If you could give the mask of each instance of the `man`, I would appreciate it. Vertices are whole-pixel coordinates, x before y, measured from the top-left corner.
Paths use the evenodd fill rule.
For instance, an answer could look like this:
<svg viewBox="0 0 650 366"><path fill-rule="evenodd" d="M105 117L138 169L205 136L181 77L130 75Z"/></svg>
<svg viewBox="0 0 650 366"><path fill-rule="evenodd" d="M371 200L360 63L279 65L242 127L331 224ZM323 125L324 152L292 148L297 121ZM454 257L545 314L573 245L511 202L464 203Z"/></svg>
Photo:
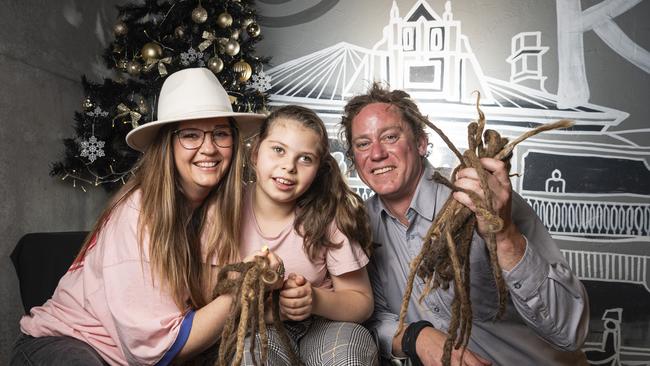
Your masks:
<svg viewBox="0 0 650 366"><path fill-rule="evenodd" d="M369 269L375 295L375 312L369 326L378 336L383 358L409 358L414 365L439 365L449 323L454 288L433 290L420 304L417 300L425 287L417 277L406 317L408 327L394 338L411 260L420 252L422 241L435 216L451 193L449 189L432 181L433 168L426 159L428 139L424 129L424 118L407 93L397 90L391 92L374 83L367 94L354 97L346 105L342 123L342 132L348 144L348 155L353 161L360 177L376 194L366 202L376 248ZM586 365L586 358L580 348L587 333L589 316L587 296L583 286L571 272L557 246L533 211L520 196L513 192L504 162L484 157L481 162L486 171L495 209L504 222L503 229L497 233L497 255L509 296L506 312L502 319L495 320L498 306L498 295L483 237L487 234L487 224L479 217L470 255L473 322L470 341L464 354L463 365ZM483 196L477 173L473 168L459 170L454 184ZM453 191L453 198L474 211L475 207L466 193ZM460 365L461 350L452 352L452 365Z"/></svg>

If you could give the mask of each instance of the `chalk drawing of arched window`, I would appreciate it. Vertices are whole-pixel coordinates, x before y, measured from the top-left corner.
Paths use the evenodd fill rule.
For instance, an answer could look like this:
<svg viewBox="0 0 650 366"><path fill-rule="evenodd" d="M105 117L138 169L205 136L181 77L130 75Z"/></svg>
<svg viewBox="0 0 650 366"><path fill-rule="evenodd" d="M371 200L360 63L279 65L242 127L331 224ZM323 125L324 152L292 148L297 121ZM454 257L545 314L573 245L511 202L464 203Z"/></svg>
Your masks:
<svg viewBox="0 0 650 366"><path fill-rule="evenodd" d="M347 171L347 164L345 160L345 156L343 153L336 151L338 152L333 152L332 155L337 162L341 171L345 174Z"/></svg>
<svg viewBox="0 0 650 366"><path fill-rule="evenodd" d="M561 174L560 170L556 169L552 171L551 178L548 178L545 182L545 191L548 192L565 193L565 179L561 178Z"/></svg>

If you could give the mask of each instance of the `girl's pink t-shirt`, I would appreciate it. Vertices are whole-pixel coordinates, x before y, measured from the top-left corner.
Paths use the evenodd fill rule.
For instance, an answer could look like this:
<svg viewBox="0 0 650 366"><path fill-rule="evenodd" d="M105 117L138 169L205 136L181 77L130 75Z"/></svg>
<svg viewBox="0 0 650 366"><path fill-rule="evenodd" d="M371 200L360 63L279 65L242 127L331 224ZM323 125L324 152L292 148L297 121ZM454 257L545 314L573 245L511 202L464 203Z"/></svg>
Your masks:
<svg viewBox="0 0 650 366"><path fill-rule="evenodd" d="M32 308L29 315L24 316L20 322L22 332L36 337L45 336L70 336L88 343L111 365L141 364L153 365L157 363L175 342L186 312L179 310L173 299L161 286L160 279L152 280L149 260L148 235L144 236L143 261L141 257L137 231L141 195L138 190L114 210L82 262L73 264L60 281L54 295L42 306Z"/></svg>
<svg viewBox="0 0 650 366"><path fill-rule="evenodd" d="M303 239L294 229L292 221L277 235L273 237L265 236L260 229L253 210L252 196L254 184L246 189L243 214L242 237L240 248L240 256L243 258L265 246L282 259L285 267L285 277L292 272L304 276L315 287L333 289L330 274L337 276L363 268L369 261L362 248L348 238L339 230L334 221L330 225L330 238L333 243L341 243L339 248L326 248L320 252L316 261L312 262L303 248Z"/></svg>

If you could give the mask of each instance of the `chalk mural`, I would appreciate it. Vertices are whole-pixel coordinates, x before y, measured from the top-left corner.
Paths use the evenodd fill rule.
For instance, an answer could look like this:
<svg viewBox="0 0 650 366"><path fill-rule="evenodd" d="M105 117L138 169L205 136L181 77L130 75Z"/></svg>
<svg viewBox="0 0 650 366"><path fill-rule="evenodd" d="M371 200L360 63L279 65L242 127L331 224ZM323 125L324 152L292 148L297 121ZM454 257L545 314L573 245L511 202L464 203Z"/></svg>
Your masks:
<svg viewBox="0 0 650 366"><path fill-rule="evenodd" d="M592 31L611 49L635 67L635 71L644 76L650 73L650 53L625 34L615 22L617 16L633 9L642 0L605 0L583 10L580 0L556 0L558 77L556 94L547 90L542 56L555 45L545 44L543 32L534 30L513 34L510 39L490 41L510 43L510 53L503 65L510 70L509 80L487 76L462 29L462 20L455 18L450 0L437 13L427 1L417 0L403 16L395 1L383 21L385 25L374 46L364 47L342 41L324 49L295 58L266 70L270 83L271 105L299 104L316 110L325 122L331 137L337 137L342 109L349 98L365 91L372 80L385 81L392 87L406 90L418 103L420 109L446 133L456 146L466 146L466 124L477 118L474 90L481 92L481 106L491 127L508 137L513 137L532 127L559 119L573 119L576 125L569 131L551 131L527 140L515 150L512 161L514 187L531 205L560 244L565 257L578 277L586 283L592 303L590 334L585 349L592 365L650 365L650 217L650 128L625 128L628 112L589 102L590 94L583 38L585 32ZM311 20L327 12L339 1L312 2L312 6L299 11L307 17L265 18L268 26L284 27ZM429 158L434 166L454 167L457 160L435 133L430 133L431 151ZM365 198L372 193L351 170L348 182ZM628 304L611 296L614 289L626 285L635 301ZM345 170L348 166L340 142L332 140L336 158ZM280 6L286 1L260 0Z"/></svg>

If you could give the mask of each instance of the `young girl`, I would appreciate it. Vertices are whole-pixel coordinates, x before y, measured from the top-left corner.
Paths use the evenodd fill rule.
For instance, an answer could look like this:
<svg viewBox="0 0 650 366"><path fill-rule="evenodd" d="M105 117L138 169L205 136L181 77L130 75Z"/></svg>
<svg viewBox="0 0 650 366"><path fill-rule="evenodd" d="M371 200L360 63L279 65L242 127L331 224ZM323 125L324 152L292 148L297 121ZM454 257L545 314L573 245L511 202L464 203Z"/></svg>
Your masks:
<svg viewBox="0 0 650 366"><path fill-rule="evenodd" d="M297 106L286 106L275 111L264 121L251 151L251 167L254 171L255 182L246 189L243 216L241 255L247 255L265 246L282 259L288 275L281 293L281 313L300 357L306 365L371 365L376 362L377 350L369 332L357 323L365 321L373 312L373 297L365 266L368 262L367 253L371 245L369 228L363 204L360 198L347 187L336 161L330 154L326 129L320 118L311 110ZM278 346L271 346L269 352L269 365L289 365L287 355ZM271 329L270 338L272 343L278 343L276 335ZM250 362L251 356L245 351L245 362Z"/></svg>
<svg viewBox="0 0 650 366"><path fill-rule="evenodd" d="M161 89L158 108L158 121L147 123L129 132L126 143L143 152L133 176L115 196L99 218L77 258L59 283L53 297L42 306L33 308L20 322L23 334L15 344L11 365L127 365L166 365L173 361L180 363L214 344L218 339L233 300L228 294L211 299L212 272L206 263L225 263L238 260L238 230L240 214L242 168L238 123L251 124L264 116L232 112L227 94L211 71L204 69L185 69L169 76ZM271 257L271 266L279 266L277 258Z"/></svg>

